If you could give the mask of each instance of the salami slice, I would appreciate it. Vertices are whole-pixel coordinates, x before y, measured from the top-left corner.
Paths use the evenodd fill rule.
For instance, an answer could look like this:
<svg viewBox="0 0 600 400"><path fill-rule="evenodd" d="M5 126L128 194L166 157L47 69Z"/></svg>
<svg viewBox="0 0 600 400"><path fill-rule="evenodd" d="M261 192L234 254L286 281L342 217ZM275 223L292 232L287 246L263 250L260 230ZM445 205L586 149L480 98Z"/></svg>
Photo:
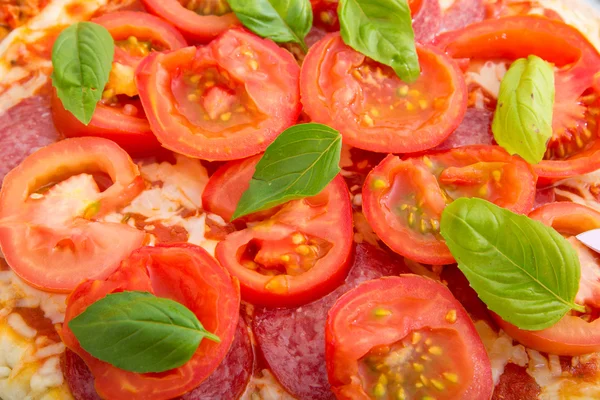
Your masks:
<svg viewBox="0 0 600 400"><path fill-rule="evenodd" d="M486 14L485 5L483 0L455 0L454 2L443 14L441 26L441 31L450 31L460 29L470 24L484 20Z"/></svg>
<svg viewBox="0 0 600 400"><path fill-rule="evenodd" d="M454 132L443 142L432 150L446 150L459 147L478 144L487 145L495 144L491 130L491 124L493 116L492 112L485 109L468 108L462 122Z"/></svg>
<svg viewBox="0 0 600 400"><path fill-rule="evenodd" d="M272 372L286 390L295 397L301 400L322 400L335 398L328 383L325 359L325 324L328 311L339 297L362 282L384 276L396 275L409 272L401 259L395 258L388 253L369 244L357 244L354 264L344 284L325 297L307 305L292 309L257 309L254 316L253 327L256 338L263 355Z"/></svg>
<svg viewBox="0 0 600 400"><path fill-rule="evenodd" d="M438 31L440 27L442 17L440 5L438 0L421 0L421 4L419 9L413 16L413 26L415 37L415 39L421 43L426 43L431 42L433 38Z"/></svg>
<svg viewBox="0 0 600 400"><path fill-rule="evenodd" d="M38 95L27 98L0 115L0 160L0 183L9 171L15 167L27 156L39 148L46 146L60 139L59 135L55 129L52 120L49 96Z"/></svg>
<svg viewBox="0 0 600 400"><path fill-rule="evenodd" d="M254 357L246 323L240 318L234 340L228 353L217 369L197 388L174 400L234 400L239 398L244 392L253 371ZM83 360L77 355L67 349L63 364L63 371L70 389L75 400L101 400L94 387L94 377Z"/></svg>

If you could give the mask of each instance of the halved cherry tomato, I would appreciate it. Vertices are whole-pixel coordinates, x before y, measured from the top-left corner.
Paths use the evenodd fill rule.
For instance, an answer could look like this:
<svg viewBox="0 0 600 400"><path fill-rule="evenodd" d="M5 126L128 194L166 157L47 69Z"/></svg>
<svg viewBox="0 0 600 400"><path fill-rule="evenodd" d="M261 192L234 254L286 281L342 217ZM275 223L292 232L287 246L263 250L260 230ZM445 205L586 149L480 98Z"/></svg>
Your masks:
<svg viewBox="0 0 600 400"><path fill-rule="evenodd" d="M142 12L122 11L123 12L108 13L92 21L103 26L109 31L115 41L115 52L113 65L108 83L105 88L102 99L98 104L91 122L86 126L65 109L54 91L52 100L53 118L57 130L67 137L92 136L103 137L114 141L130 153L137 156L149 154L161 147L151 130L141 104L137 98L138 92L134 80L135 69L143 58L154 51L174 50L187 46L185 39L175 28L160 18Z"/></svg>
<svg viewBox="0 0 600 400"><path fill-rule="evenodd" d="M231 27L241 24L233 13L226 0L141 0L148 11L165 19L178 28L189 40L197 42L205 43L213 39Z"/></svg>
<svg viewBox="0 0 600 400"><path fill-rule="evenodd" d="M511 324L504 321L497 315L493 314L498 325L516 340L533 349L554 354L575 356L600 351L600 293L600 255L586 247L577 240L574 236L586 231L600 228L600 212L583 205L567 202L558 202L544 205L533 211L529 216L555 229L569 240L579 255L581 274L578 293L574 302L586 306L586 313L582 314L572 311L566 315L557 323L551 327L540 331L530 331L522 330Z"/></svg>
<svg viewBox="0 0 600 400"><path fill-rule="evenodd" d="M254 214L235 222L239 230L228 235L216 248L216 256L220 263L240 280L243 299L252 303L272 307L295 306L307 303L323 296L335 288L343 281L350 266L353 236L351 206L347 187L342 177L338 175L318 196L292 201L272 209ZM230 219L243 192L247 189L259 156L229 163L218 170L210 179L203 194L203 204L206 210L217 214L226 219Z"/></svg>
<svg viewBox="0 0 600 400"><path fill-rule="evenodd" d="M576 29L562 22L538 16L518 16L486 21L471 25L461 30L441 35L435 40L436 44L453 57L458 59L510 61L534 54L554 64L556 68L555 77L556 93L553 120L553 136L549 142L543 161L535 166L536 173L545 181L582 174L600 168L600 151L599 128L597 117L600 113L599 93L593 89L594 75L600 62L600 55L591 43Z"/></svg>
<svg viewBox="0 0 600 400"><path fill-rule="evenodd" d="M326 328L326 356L329 379L337 399L432 399L449 400L472 399L490 399L493 389L491 366L485 348L467 313L446 287L435 281L417 275L402 275L398 277L381 278L363 283L340 298L329 311Z"/></svg>
<svg viewBox="0 0 600 400"><path fill-rule="evenodd" d="M284 130L295 123L301 111L298 86L299 68L292 55L272 42L240 29L233 29L228 31L205 47L191 47L164 54L152 54L142 62L136 73L136 80L142 102L153 131L164 147L188 156L210 160L229 160L242 158L262 152Z"/></svg>
<svg viewBox="0 0 600 400"><path fill-rule="evenodd" d="M84 279L103 279L115 270L123 258L142 245L146 234L125 224L98 222L98 218L128 203L145 188L137 167L123 150L109 140L98 138L75 138L61 141L41 149L29 156L16 168L7 174L0 192L0 247L8 263L16 274L35 287L48 291L69 292ZM110 177L112 185L101 192L91 173L104 173Z"/></svg>
<svg viewBox="0 0 600 400"><path fill-rule="evenodd" d="M440 25L441 15L440 5L438 0L408 0L409 5L412 17L412 24L416 41L424 43L430 41L437 32ZM339 18L337 12L339 0L310 0L313 10L314 18L314 24L331 32L340 30Z"/></svg>
<svg viewBox="0 0 600 400"><path fill-rule="evenodd" d="M530 166L519 157L511 156L499 146L468 146L441 152L433 152L427 155L403 160L396 156L390 155L379 164L368 176L363 187L363 212L378 237L397 253L416 261L428 264L451 264L454 260L439 231L441 213L447 204L460 197L480 197L518 213L527 213L531 210L535 197L536 177Z"/></svg>
<svg viewBox="0 0 600 400"><path fill-rule="evenodd" d="M208 253L198 246L187 244L171 244L140 248L132 253L107 280L88 280L79 285L68 298L65 322L60 333L65 345L81 357L94 375L96 391L103 398L114 400L142 399L147 400L172 398L181 395L197 386L215 370L226 355L233 340L238 321L240 300L239 285ZM84 311L87 307L109 294L124 291L143 291L179 302L191 310L207 330L220 338L220 343L203 339L191 360L182 366L159 374L140 374L123 370L95 358L82 349L77 339L68 326L69 322Z"/></svg>
<svg viewBox="0 0 600 400"><path fill-rule="evenodd" d="M388 153L405 153L426 150L439 144L458 126L466 110L466 89L461 72L453 61L432 47L417 46L422 71L418 80L411 84L404 84L391 68L375 62L344 44L339 33L331 33L321 40L310 49L303 64L301 74L301 87L304 110L314 121L330 125L340 131L346 144L366 150Z"/></svg>

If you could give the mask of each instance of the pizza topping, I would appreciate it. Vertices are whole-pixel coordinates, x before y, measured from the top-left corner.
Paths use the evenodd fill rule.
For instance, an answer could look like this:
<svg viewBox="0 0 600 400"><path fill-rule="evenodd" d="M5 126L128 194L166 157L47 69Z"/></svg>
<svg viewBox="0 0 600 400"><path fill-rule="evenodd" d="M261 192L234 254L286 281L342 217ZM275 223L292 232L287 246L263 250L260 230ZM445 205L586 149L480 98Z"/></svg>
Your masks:
<svg viewBox="0 0 600 400"><path fill-rule="evenodd" d="M249 2L244 0L229 0L228 3L240 21L249 29L261 37L269 38L276 42L284 43L291 42L299 44L304 51L308 51L304 39L310 30L312 25L313 20L312 9L308 0L297 0L290 3L286 2L272 4L269 0L261 0Z"/></svg>
<svg viewBox="0 0 600 400"><path fill-rule="evenodd" d="M466 88L460 71L454 63L433 47L417 46L421 69L421 75L415 82L408 84L400 80L393 70L368 58L345 45L339 34L330 34L313 46L303 63L300 82L304 109L313 121L328 124L340 131L346 144L370 151L401 153L422 151L438 145L458 126L466 108Z"/></svg>
<svg viewBox="0 0 600 400"><path fill-rule="evenodd" d="M305 197L317 196L335 177L340 171L339 164L342 140L339 132L324 125L312 123L297 125L286 130L268 147L256 167L248 188L242 195L234 213L231 219L236 219L246 215L278 206L289 201ZM307 256L310 251L308 247L302 247L305 241L300 233L298 239L292 241L298 245L296 253ZM297 140L301 137L302 141Z"/></svg>
<svg viewBox="0 0 600 400"><path fill-rule="evenodd" d="M463 198L451 203L443 212L440 231L452 253L457 259L459 267L488 308L522 329L539 330L555 325L570 309L583 313L586 308L574 302L579 286L580 264L574 249L563 237L554 230L525 216L516 214L480 199L469 199ZM507 278L511 286L511 291L506 290Z"/></svg>
<svg viewBox="0 0 600 400"><path fill-rule="evenodd" d="M440 233L440 218L445 207L457 199L466 196L480 197L518 212L528 212L533 204L535 193L535 177L530 167L523 160L509 155L497 146L471 146L402 160L398 157L390 155L371 171L363 187L363 212L378 237L396 252L418 262L440 265L455 262Z"/></svg>
<svg viewBox="0 0 600 400"><path fill-rule="evenodd" d="M300 112L298 81L299 69L296 62L290 54L273 43L245 31L236 29L228 31L205 47L190 47L167 53L153 53L142 61L136 73L136 82L140 96L154 133L163 146L182 154L209 160L227 160L243 158L264 151L277 136L296 121Z"/></svg>
<svg viewBox="0 0 600 400"><path fill-rule="evenodd" d="M432 399L488 398L492 393L493 388L490 365L483 345L465 311L444 286L429 279L412 275L403 275L399 277L375 279L362 284L342 296L331 309L328 315L326 332L327 364L330 383L337 398L407 399L411 398ZM453 310L457 313L457 319L452 323L446 321L446 315Z"/></svg>
<svg viewBox="0 0 600 400"><path fill-rule="evenodd" d="M407 1L374 0L341 0L338 12L340 20L340 32L344 42L355 50L374 60L392 68L399 78L408 83L416 81L420 74L419 61L415 47L414 36L409 5Z"/></svg>

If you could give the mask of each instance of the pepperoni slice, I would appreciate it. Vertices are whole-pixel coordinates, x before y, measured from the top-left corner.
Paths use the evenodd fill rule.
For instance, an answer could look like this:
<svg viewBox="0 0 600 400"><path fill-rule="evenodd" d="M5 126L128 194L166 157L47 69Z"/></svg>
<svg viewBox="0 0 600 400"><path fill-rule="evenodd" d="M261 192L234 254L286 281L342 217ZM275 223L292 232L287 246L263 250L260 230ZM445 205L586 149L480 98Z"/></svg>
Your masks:
<svg viewBox="0 0 600 400"><path fill-rule="evenodd" d="M455 131L439 145L431 150L447 150L460 147L472 145L490 145L494 144L493 135L491 131L491 126L493 115L491 111L485 109L467 108L464 119Z"/></svg>
<svg viewBox="0 0 600 400"><path fill-rule="evenodd" d="M483 0L455 0L454 2L443 14L441 25L441 31L450 31L460 29L470 24L482 21L486 15L486 9Z"/></svg>
<svg viewBox="0 0 600 400"><path fill-rule="evenodd" d="M0 115L0 160L0 183L8 172L19 164L30 154L34 151L55 142L60 139L52 121L49 98L48 96L37 95L26 99L6 111Z"/></svg>
<svg viewBox="0 0 600 400"><path fill-rule="evenodd" d="M344 284L328 295L312 303L293 309L257 309L254 317L253 328L259 346L274 375L291 395L304 400L316 400L335 399L328 382L325 359L325 324L328 312L332 305L346 292L364 281L409 272L401 259L395 258L388 253L369 244L357 244L354 264Z"/></svg>
<svg viewBox="0 0 600 400"><path fill-rule="evenodd" d="M242 395L248 383L253 370L254 357L246 323L240 317L234 339L229 351L225 358L213 373L195 389L173 400L219 400L223 398L223 392L231 395L230 399L237 399ZM75 353L67 349L63 362L63 371L70 389L75 400L101 400L94 387L94 377L84 361Z"/></svg>

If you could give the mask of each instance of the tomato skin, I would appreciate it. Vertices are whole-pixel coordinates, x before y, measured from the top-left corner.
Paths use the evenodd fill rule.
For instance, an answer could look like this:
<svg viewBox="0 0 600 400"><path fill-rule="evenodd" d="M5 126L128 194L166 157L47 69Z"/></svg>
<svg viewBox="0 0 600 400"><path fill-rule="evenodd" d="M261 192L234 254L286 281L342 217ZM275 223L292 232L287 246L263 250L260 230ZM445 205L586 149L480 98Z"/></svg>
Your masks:
<svg viewBox="0 0 600 400"><path fill-rule="evenodd" d="M152 54L141 63L136 73L136 82L143 105L154 133L165 148L188 156L213 161L223 161L243 158L262 152L284 130L296 122L301 112L300 97L298 84L299 68L292 55L271 41L260 38L244 30L233 29L226 32L207 46L198 48L190 47L164 54ZM212 118L211 111L204 108L192 115L204 112L205 119L199 122L191 122L180 104L181 100L171 86L176 80L181 79L181 71L196 72L199 77L206 68L215 68L228 74L227 82L235 82L252 104L261 113L260 117L252 115L252 121L229 126L222 120ZM248 48L259 56L246 62ZM222 107L228 100L214 102L215 107ZM204 106L211 97L203 95ZM252 69L252 62L257 62L256 71ZM245 116L251 111L245 110L241 115ZM198 108L200 103L194 103Z"/></svg>
<svg viewBox="0 0 600 400"><path fill-rule="evenodd" d="M554 108L553 129L555 133L548 147L555 141L561 145L554 153L564 152L566 146L572 147L573 143L569 142L564 143L565 135L562 131L572 128L576 131L569 134L581 140L582 128L574 127L573 108L577 116L577 109L581 104L581 97L587 91L594 88L595 66L600 63L600 54L584 35L571 26L559 21L540 16L529 15L508 17L472 24L463 29L443 34L437 37L433 43L455 59L504 59L513 60L534 54L554 64L560 69L555 75L556 98ZM550 183L558 179L586 173L600 168L600 129L596 122L594 126L589 126L588 141L583 147L578 144L576 154L569 154L565 157L545 159L533 167L543 183ZM596 99L595 103L585 107L598 109L599 105Z"/></svg>
<svg viewBox="0 0 600 400"><path fill-rule="evenodd" d="M423 72L416 82L408 86L404 85L390 68L373 62L344 44L339 33L330 33L310 48L302 66L300 81L304 110L313 121L330 125L340 131L346 144L369 151L388 153L411 153L427 150L443 142L461 122L467 107L467 91L462 73L455 62L434 47L417 45L417 51ZM379 85L377 94L370 91L374 86L369 83L374 79ZM406 94L397 94L400 87L406 87ZM432 85L434 80L445 84ZM416 92L413 100L411 92Z"/></svg>
<svg viewBox="0 0 600 400"><path fill-rule="evenodd" d="M234 13L230 12L221 16L211 15L199 15L195 12L187 9L177 0L141 0L147 10L151 13L165 19L178 28L188 40L201 43L206 43L213 39L228 29L240 24Z"/></svg>
<svg viewBox="0 0 600 400"><path fill-rule="evenodd" d="M213 372L227 353L232 342L238 321L240 300L238 283L205 251L196 245L180 243L139 248L123 261L120 268L104 281L88 280L79 285L68 298L65 322L60 333L64 343L84 360L94 375L96 390L101 397L117 400L127 400L133 397L151 400L173 398L193 389ZM205 328L220 337L220 344L204 339L190 360L181 367L158 374L140 374L122 370L95 358L83 350L67 324L93 303L109 294L121 291L148 291L159 297L165 297L183 304L196 314Z"/></svg>
<svg viewBox="0 0 600 400"><path fill-rule="evenodd" d="M143 156L152 154L160 148L160 144L154 135L140 105L138 109L141 115L127 115L121 110L98 103L91 121L87 126L77 119L71 112L67 111L53 89L51 104L53 121L56 129L68 138L85 137L99 137L112 140L133 156Z"/></svg>
<svg viewBox="0 0 600 400"><path fill-rule="evenodd" d="M537 331L531 331L523 330L503 320L497 314L491 313L495 320L500 327L516 340L529 347L538 351L561 355L576 356L600 351L600 320L596 319L589 323L580 317L567 314L552 327ZM574 236L586 231L600 228L600 212L583 205L567 202L557 202L543 205L530 213L529 217L552 227L562 234ZM581 263L581 277L578 297L584 297L576 300L580 305L583 300L595 313L600 303L600 285L597 279L600 269L600 265L597 259L584 258L583 253L577 249ZM591 251L584 247L584 251Z"/></svg>
<svg viewBox="0 0 600 400"><path fill-rule="evenodd" d="M499 146L466 146L446 151L431 152L426 155L402 160L398 156L389 155L369 173L363 187L363 212L377 236L397 253L421 263L439 265L454 263L454 259L444 241L439 235L439 221L446 204L458 197L469 196L481 197L519 213L528 213L532 208L535 198L536 177L531 167L520 158L511 156ZM501 173L494 178L494 170ZM508 186L510 191L503 189Z"/></svg>
<svg viewBox="0 0 600 400"><path fill-rule="evenodd" d="M98 222L95 218L114 211L129 202L145 188L137 167L123 150L114 143L105 139L95 138L77 138L64 140L43 148L29 156L16 168L7 174L0 192L0 246L7 261L16 274L33 286L48 291L69 292L82 280L89 277L102 279L116 269L121 259L143 244L146 234L126 225ZM106 172L114 183L103 192L97 194L94 200L97 205L96 213L87 220L78 215L66 205L59 209L64 203L54 204L52 211L44 208L43 200L32 199L30 195L47 186L62 181L66 178L89 170ZM118 245L110 240L114 236L121 237ZM61 247L60 242L68 244L66 248Z"/></svg>
<svg viewBox="0 0 600 400"><path fill-rule="evenodd" d="M242 298L250 303L270 307L290 307L308 303L328 293L342 283L348 270L351 266L353 238L352 221L352 212L348 189L342 177L338 175L318 196L289 202L282 206L254 214L237 220L238 224L244 221L252 221L252 226L229 234L216 248L216 257L229 272L240 280ZM232 162L225 165L211 177L203 195L203 205L206 210L217 214L226 219L230 218L242 194L247 188L259 159L257 155L249 159ZM277 257L295 257L301 244L308 244L315 239L314 246L325 246L322 242L333 245L319 256L309 268L292 274L286 269L275 276L253 270L244 265L241 254L253 242L260 242L260 248L250 261L271 269L260 257L261 251L269 257L268 262ZM279 245L292 239L299 233L307 238L300 243Z"/></svg>
<svg viewBox="0 0 600 400"><path fill-rule="evenodd" d="M463 358L452 372L461 375L460 386L455 387L454 396L444 395L443 399L488 399L492 396L493 386L490 361L472 322L466 312L445 286L430 279L414 275L402 275L398 277L382 278L366 282L343 295L329 311L326 328L326 354L329 379L337 399L367 399L371 398L362 385L359 370L359 362L372 348L388 346L405 338L412 332L419 331L425 328L440 332L444 335L453 334L453 348L443 347L444 353L460 354ZM373 313L379 308L386 310L386 316L378 317ZM454 320L447 317L450 310L457 314ZM406 382L406 385L414 385L414 382ZM431 371L424 370L423 375ZM434 378L428 374L428 379Z"/></svg>

